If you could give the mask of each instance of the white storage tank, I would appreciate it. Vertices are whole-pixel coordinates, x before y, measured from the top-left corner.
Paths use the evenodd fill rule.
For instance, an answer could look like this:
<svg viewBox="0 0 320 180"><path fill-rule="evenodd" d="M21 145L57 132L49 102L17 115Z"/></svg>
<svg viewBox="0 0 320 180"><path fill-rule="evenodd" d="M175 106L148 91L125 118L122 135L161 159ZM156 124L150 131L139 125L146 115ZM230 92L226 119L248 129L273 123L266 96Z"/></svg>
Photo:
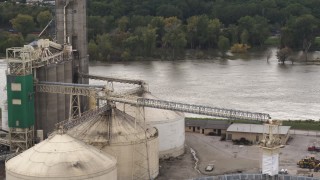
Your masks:
<svg viewBox="0 0 320 180"><path fill-rule="evenodd" d="M8 122L8 109L7 100L4 100L1 107L2 113L1 111L2 120L1 118L2 122L2 129L8 131L9 131Z"/></svg>
<svg viewBox="0 0 320 180"><path fill-rule="evenodd" d="M4 130L9 131L8 122L8 109L7 98L7 94L6 87L5 87L1 94L2 97L4 97L4 100L2 101L1 108L1 119L2 123L1 124L1 128Z"/></svg>
<svg viewBox="0 0 320 180"><path fill-rule="evenodd" d="M145 107L144 110L145 118L147 125L158 128L159 134L159 157L161 158L176 157L184 153L185 133L185 118L183 113L167 110L151 108ZM128 105L124 105L119 103L117 106L118 108L135 117L137 112L135 111L140 111L136 107ZM159 99L149 92L143 94L142 97L152 99Z"/></svg>
<svg viewBox="0 0 320 180"><path fill-rule="evenodd" d="M73 136L77 137L83 141L101 149L104 153L110 154L116 157L118 163L117 167L119 180L128 180L133 179L137 180L150 179L154 179L159 173L159 161L158 138L158 132L156 128L150 127L146 127L142 124L136 123L133 117L128 115L117 109L113 109L108 115L102 115L98 118L95 118L72 129L69 133Z"/></svg>
<svg viewBox="0 0 320 180"><path fill-rule="evenodd" d="M116 180L117 176L116 159L110 155L104 154L97 149L82 142L66 134L60 133L51 137L20 154L14 157L6 162L6 180L48 180L46 179L55 180L81 180L85 179L96 180Z"/></svg>

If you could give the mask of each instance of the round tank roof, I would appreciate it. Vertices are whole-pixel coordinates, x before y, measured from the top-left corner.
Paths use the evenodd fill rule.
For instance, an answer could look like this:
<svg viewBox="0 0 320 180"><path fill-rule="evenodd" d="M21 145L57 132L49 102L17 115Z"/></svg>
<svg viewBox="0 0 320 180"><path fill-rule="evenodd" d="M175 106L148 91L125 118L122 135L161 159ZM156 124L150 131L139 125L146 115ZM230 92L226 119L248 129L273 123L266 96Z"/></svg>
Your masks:
<svg viewBox="0 0 320 180"><path fill-rule="evenodd" d="M90 144L99 143L105 143L109 141L109 134L111 139L109 143L111 144L124 143L130 143L134 142L136 143L140 141L145 141L145 138L149 139L158 136L157 129L147 125L144 129L144 125L138 122L135 122L135 119L131 116L117 109L113 109L111 115L109 116L102 115L97 118L94 118L68 131L68 133ZM111 133L108 132L111 131Z"/></svg>
<svg viewBox="0 0 320 180"><path fill-rule="evenodd" d="M175 111L160 109L146 107L144 108L145 112L145 117L147 122L156 123L164 123L168 121L175 121L179 120L184 119L184 113L179 112ZM134 117L137 110L136 107L130 105L126 105L125 108L125 110L123 108L123 104L118 103L117 107L121 110L124 110L124 111ZM143 93L142 96L143 98L154 99L158 100L159 98L153 95L149 92L145 92L147 93Z"/></svg>
<svg viewBox="0 0 320 180"><path fill-rule="evenodd" d="M16 177L19 179L48 179L46 178L55 179L88 179L103 175L115 170L116 166L116 159L110 155L102 154L99 150L80 141L66 134L57 134L51 137L9 160L6 163L6 173L12 177Z"/></svg>

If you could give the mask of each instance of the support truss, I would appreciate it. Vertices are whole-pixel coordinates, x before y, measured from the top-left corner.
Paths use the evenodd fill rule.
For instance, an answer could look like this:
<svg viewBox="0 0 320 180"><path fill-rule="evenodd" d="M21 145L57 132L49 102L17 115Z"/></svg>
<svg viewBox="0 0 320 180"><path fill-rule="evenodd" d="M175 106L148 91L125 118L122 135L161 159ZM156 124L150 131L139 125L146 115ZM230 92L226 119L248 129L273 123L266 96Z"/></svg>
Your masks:
<svg viewBox="0 0 320 180"><path fill-rule="evenodd" d="M56 124L56 127L62 129L66 131L78 125L90 120L95 117L96 117L101 114L106 112L107 111L111 109L110 105L105 105L102 107L98 108L86 111L87 112L81 113L83 114L79 117L75 119L62 121Z"/></svg>
<svg viewBox="0 0 320 180"><path fill-rule="evenodd" d="M12 152L23 151L33 146L34 132L34 128L33 126L29 128L10 128L9 132L10 150Z"/></svg>
<svg viewBox="0 0 320 180"><path fill-rule="evenodd" d="M52 93L62 94L75 95L79 95L91 97L96 97L102 95L103 97L104 93L104 86L93 86L74 84L64 83L44 82L40 82L36 84L36 90L37 92Z"/></svg>

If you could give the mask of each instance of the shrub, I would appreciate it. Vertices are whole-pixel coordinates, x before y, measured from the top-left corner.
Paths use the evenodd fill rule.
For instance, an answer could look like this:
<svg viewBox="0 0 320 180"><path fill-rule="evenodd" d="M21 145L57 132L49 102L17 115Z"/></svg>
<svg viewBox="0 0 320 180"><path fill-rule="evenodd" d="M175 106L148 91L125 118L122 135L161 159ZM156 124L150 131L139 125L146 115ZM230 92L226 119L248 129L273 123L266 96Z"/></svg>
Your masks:
<svg viewBox="0 0 320 180"><path fill-rule="evenodd" d="M247 51L250 47L249 45L245 44L241 44L235 43L237 44L233 44L233 46L231 48L231 52L234 53L246 53Z"/></svg>

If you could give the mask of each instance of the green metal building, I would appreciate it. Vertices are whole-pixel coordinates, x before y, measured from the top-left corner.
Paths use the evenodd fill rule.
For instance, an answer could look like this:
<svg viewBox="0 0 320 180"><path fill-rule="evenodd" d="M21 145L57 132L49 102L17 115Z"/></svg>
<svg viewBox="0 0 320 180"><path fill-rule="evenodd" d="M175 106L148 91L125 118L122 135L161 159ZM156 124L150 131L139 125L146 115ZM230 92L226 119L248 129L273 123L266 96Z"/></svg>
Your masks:
<svg viewBox="0 0 320 180"><path fill-rule="evenodd" d="M34 98L33 79L32 74L23 76L19 76L7 75L7 82L8 88L7 86L8 112L8 124L10 128L28 128L34 125L35 121Z"/></svg>

